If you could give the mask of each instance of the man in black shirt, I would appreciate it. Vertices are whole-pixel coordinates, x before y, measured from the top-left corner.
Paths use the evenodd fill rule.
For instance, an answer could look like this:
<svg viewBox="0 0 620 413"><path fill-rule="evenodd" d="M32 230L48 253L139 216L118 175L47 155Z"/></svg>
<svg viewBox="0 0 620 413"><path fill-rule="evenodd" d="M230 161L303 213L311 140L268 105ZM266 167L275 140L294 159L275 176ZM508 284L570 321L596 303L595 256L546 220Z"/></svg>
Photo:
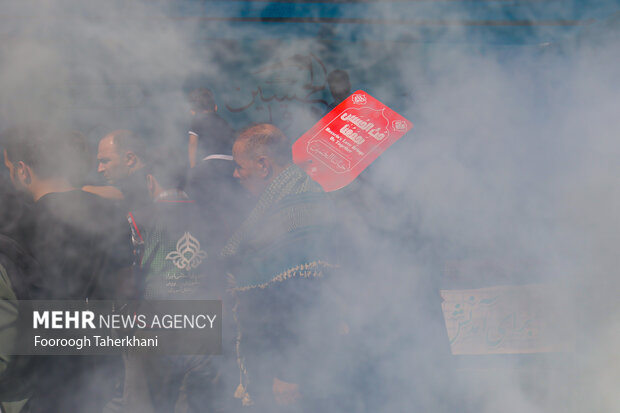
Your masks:
<svg viewBox="0 0 620 413"><path fill-rule="evenodd" d="M232 147L235 137L235 133L225 120L216 113L217 109L212 92L208 89L201 88L191 92L189 98L192 105L192 112L193 118L189 134L189 143L188 150L191 169L185 189L188 194L200 207L207 214L204 218L208 220L213 216L217 216L223 227L228 229L228 234L221 233L224 242L232 233L239 220L243 219L249 210L246 206L251 205L251 201L243 189L233 177L234 165L232 154Z"/></svg>
<svg viewBox="0 0 620 413"><path fill-rule="evenodd" d="M231 155L232 147L234 136L234 131L224 119L217 114L218 108L216 104L211 90L204 88L199 88L190 93L189 98L192 108L191 112L193 117L189 133L188 154L190 167L194 168L199 160L201 160L210 155L217 154Z"/></svg>
<svg viewBox="0 0 620 413"><path fill-rule="evenodd" d="M128 226L112 201L78 189L77 180L84 175L86 164L79 164L86 158L84 138L81 134L45 125L28 125L11 129L3 133L4 159L14 186L32 197L34 204L20 233L23 246L28 249L38 264L39 272L32 278L37 280L38 289L30 291L30 299L66 300L115 299L119 277L128 272L131 261L131 247ZM113 395L116 367L107 357L43 357L38 360L36 379L30 403L30 412L96 412Z"/></svg>
<svg viewBox="0 0 620 413"><path fill-rule="evenodd" d="M142 235L138 229L143 223L136 219L136 216L142 215L144 211L149 209L151 202L145 183L146 179L145 167L146 161L146 142L139 136L127 130L116 130L102 137L99 143L97 156L98 166L97 171L102 174L110 186L105 187L99 186L84 186L84 190L107 198L119 200L119 204L130 226L134 256L138 257L142 252L143 242ZM136 285L127 287L131 289Z"/></svg>
<svg viewBox="0 0 620 413"><path fill-rule="evenodd" d="M330 92L333 98L332 102L328 104L326 111L328 113L348 97L351 93L351 86L349 78L348 72L338 69L329 73L327 79L328 84Z"/></svg>
<svg viewBox="0 0 620 413"><path fill-rule="evenodd" d="M12 181L16 188L30 195L35 203L24 221L27 227L21 231L22 243L30 250L45 272L42 280L44 287L41 293L47 299L101 299L114 297L114 281L110 274L123 267L130 255L129 230L122 215L112 202L91 193L78 189L77 181L84 172L84 166L77 163L87 155L82 151L85 145L83 136L75 132L51 130L42 130L40 126L30 126L11 129L3 134L5 164L9 170Z"/></svg>

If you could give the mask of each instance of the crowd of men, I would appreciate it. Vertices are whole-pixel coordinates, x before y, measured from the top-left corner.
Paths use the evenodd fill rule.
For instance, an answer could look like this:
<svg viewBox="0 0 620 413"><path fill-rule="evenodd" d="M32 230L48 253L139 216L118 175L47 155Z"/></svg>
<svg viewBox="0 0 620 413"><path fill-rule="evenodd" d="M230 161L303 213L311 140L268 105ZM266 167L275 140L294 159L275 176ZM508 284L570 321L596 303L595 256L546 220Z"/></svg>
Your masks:
<svg viewBox="0 0 620 413"><path fill-rule="evenodd" d="M10 348L9 332L16 316L10 300L222 299L224 309L223 354L177 357L98 356L20 357L0 354L0 400L4 412L133 412L301 411L325 396L308 370L313 358L299 346L303 318L318 301L321 280L328 278L336 264L330 245L334 240L331 201L320 186L291 161L291 141L273 124L255 124L236 132L218 115L211 91L202 89L191 95L194 118L188 136L187 158L179 160L129 130L113 130L100 139L97 150L97 169L108 185L85 185L83 179L88 173L88 146L84 136L68 127L47 123L22 124L1 132L0 141L9 178L1 187L3 207L0 225L0 347Z"/></svg>

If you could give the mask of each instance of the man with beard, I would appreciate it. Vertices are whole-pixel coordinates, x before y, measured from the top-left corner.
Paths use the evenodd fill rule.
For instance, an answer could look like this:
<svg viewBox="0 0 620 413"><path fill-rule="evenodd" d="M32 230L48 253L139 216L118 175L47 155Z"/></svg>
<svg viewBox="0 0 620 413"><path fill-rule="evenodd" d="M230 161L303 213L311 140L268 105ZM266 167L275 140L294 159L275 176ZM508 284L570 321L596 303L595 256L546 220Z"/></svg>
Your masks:
<svg viewBox="0 0 620 413"><path fill-rule="evenodd" d="M330 254L331 205L323 189L292 162L291 148L287 137L272 124L260 124L249 127L240 133L233 146L233 155L236 166L234 175L256 200L255 207L224 247L222 255L228 261L234 305L232 310L238 323L237 362L242 378L234 395L246 406L253 406L258 411L276 411L284 406L288 409L301 408L316 396L317 369L304 363L309 360L320 363L316 349L308 346L315 345L299 339L308 333L304 329L308 314L315 315L321 296L321 280L331 271ZM329 328L325 323L325 337Z"/></svg>
<svg viewBox="0 0 620 413"><path fill-rule="evenodd" d="M37 281L37 288L29 291L30 299L63 300L91 300L116 298L119 277L127 273L131 263L131 247L128 227L115 205L110 201L79 189L78 181L87 168L86 142L81 134L51 125L31 124L10 129L2 134L5 164L15 187L30 196L34 203L20 232L21 243L37 261L39 271L31 277ZM96 412L113 396L116 374L120 369L119 360L102 357L73 356L69 357L37 357L34 385L28 407L30 412Z"/></svg>

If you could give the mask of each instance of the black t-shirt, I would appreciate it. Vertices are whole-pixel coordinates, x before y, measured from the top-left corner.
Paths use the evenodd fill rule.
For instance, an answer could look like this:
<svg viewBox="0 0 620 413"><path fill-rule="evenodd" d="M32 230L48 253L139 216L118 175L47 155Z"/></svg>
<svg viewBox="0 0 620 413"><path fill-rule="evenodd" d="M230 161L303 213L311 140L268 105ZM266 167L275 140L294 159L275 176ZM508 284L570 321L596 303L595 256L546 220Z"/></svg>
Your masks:
<svg viewBox="0 0 620 413"><path fill-rule="evenodd" d="M189 133L197 135L198 141L197 159L198 161L211 154L231 154L234 136L234 131L224 119L214 112L197 114L192 120Z"/></svg>
<svg viewBox="0 0 620 413"><path fill-rule="evenodd" d="M81 190L47 193L36 202L25 221L27 226L22 233L24 246L29 249L38 264L41 289L33 299L114 299L119 270L131 265L131 246L129 226L121 210L111 201Z"/></svg>
<svg viewBox="0 0 620 413"><path fill-rule="evenodd" d="M131 250L129 226L124 217L124 213L111 201L81 190L48 193L37 201L23 220L20 233L22 245L28 249L37 263L36 274L31 274L38 287L29 289L30 299L60 300L115 299L120 270L131 265ZM40 356L32 359L31 377L35 377L28 407L32 413L52 413L101 411L102 406L114 396L114 389L122 369L120 357L110 356Z"/></svg>
<svg viewBox="0 0 620 413"><path fill-rule="evenodd" d="M255 202L248 193L233 176L235 164L231 159L220 159L216 158L201 161L191 170L187 185L185 190L191 198L195 200L200 207L203 214L203 220L213 223L219 227L218 234L221 238L217 241L222 248L228 239L246 217Z"/></svg>
<svg viewBox="0 0 620 413"><path fill-rule="evenodd" d="M152 202L147 187L146 179L147 173L146 168L142 168L135 171L117 184L117 188L123 193L123 200L119 203L124 214L131 212L134 213L148 208Z"/></svg>

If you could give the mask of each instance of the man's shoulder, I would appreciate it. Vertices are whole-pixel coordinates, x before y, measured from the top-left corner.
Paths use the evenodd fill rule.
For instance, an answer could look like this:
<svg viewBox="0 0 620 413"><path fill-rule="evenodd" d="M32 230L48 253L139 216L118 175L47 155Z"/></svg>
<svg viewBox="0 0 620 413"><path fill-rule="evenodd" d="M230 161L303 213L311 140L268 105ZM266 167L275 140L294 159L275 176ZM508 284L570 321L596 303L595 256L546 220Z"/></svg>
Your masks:
<svg viewBox="0 0 620 413"><path fill-rule="evenodd" d="M298 202L329 202L329 198L321 186L308 175L298 166L294 164L281 173L281 174L274 183L275 189L279 188L280 193L278 205L283 205Z"/></svg>
<svg viewBox="0 0 620 413"><path fill-rule="evenodd" d="M80 189L74 189L74 190L59 192L51 192L41 197L35 204L39 206L70 206L75 205L81 207L100 205L104 206L107 205L114 205L114 201Z"/></svg>
<svg viewBox="0 0 620 413"><path fill-rule="evenodd" d="M212 133L232 135L235 131L233 129L225 119L215 112L208 112L210 113L195 117L192 121L190 129L200 137L203 134Z"/></svg>
<svg viewBox="0 0 620 413"><path fill-rule="evenodd" d="M97 232L111 230L114 226L121 225L124 221L124 215L116 202L82 190L74 190L72 191L51 193L46 195L36 202L34 214L38 215L38 225L53 225L62 223L69 226L82 228L87 231L92 231Z"/></svg>
<svg viewBox="0 0 620 413"><path fill-rule="evenodd" d="M314 181L298 166L294 165L283 172L284 176L276 184L279 190L273 191L274 201L266 211L268 215L257 225L262 228L279 228L281 236L287 237L294 233L307 231L311 229L315 231L322 227L328 228L332 221L333 211L331 199L319 184ZM274 233L274 229L267 232Z"/></svg>

